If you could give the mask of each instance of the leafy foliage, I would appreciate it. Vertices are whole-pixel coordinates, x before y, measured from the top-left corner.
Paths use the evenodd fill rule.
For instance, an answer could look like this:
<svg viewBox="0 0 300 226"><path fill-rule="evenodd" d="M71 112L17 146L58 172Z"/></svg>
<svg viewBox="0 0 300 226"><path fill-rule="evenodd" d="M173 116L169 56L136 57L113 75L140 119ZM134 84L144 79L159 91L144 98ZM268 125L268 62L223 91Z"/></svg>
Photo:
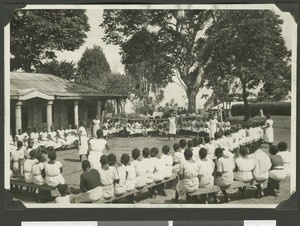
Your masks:
<svg viewBox="0 0 300 226"><path fill-rule="evenodd" d="M101 47L99 46L95 46L92 48L86 48L84 52L77 65L78 65L78 74L76 78L76 82L101 90L103 89L105 81L110 73L111 73L111 70L109 65L103 52Z"/></svg>
<svg viewBox="0 0 300 226"><path fill-rule="evenodd" d="M66 61L62 61L60 62L56 60L51 60L53 61L47 61L49 62L39 64L36 69L36 72L40 73L51 74L67 80L73 79L76 75L76 71L77 71L75 67L75 63Z"/></svg>
<svg viewBox="0 0 300 226"><path fill-rule="evenodd" d="M189 111L195 111L195 98L201 86L201 79L203 75L203 67L207 61L206 53L206 46L204 40L201 36L206 26L210 21L212 15L212 11L206 10L105 10L101 26L105 29L105 35L103 39L109 44L116 44L121 46L124 64L128 64L135 60L139 63L144 62L148 65L150 64L155 65L154 70L156 75L161 72L160 76L156 77L161 79L150 80L156 76L148 76L150 84L164 84L165 81L169 82L172 76L177 76L181 86L185 89L189 99Z"/></svg>
<svg viewBox="0 0 300 226"><path fill-rule="evenodd" d="M262 82L265 83L265 87L270 95L274 90L274 84L278 77L285 82L288 89L290 84L290 52L287 51L284 40L281 33L282 32L281 25L284 22L274 12L267 10L248 10L242 11L228 10L223 10L215 12L213 25L207 29L206 34L214 45L210 45L209 50L211 54L208 64L205 69L205 76L208 81L208 85L216 91L221 88L222 97L228 100L233 97L225 95L231 93L223 89L229 86L228 82L235 81L239 83L242 91L245 110L245 119L249 119L249 104L248 102L249 90L254 88Z"/></svg>
<svg viewBox="0 0 300 226"><path fill-rule="evenodd" d="M13 18L10 24L11 28L11 70L16 70L21 69L27 72L33 71L33 68L40 64L42 59L53 59L56 57L54 51L61 51L65 50L72 51L79 48L83 44L86 37L86 32L89 31L88 18L85 13L85 10L57 10L59 9L51 10L25 10L18 10L13 13Z"/></svg>

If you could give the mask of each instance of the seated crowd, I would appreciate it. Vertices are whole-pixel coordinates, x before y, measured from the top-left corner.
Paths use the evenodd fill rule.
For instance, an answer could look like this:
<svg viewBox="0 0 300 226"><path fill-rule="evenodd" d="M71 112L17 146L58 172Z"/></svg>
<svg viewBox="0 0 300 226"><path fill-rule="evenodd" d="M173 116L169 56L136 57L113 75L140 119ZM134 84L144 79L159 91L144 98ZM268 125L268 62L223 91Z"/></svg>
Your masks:
<svg viewBox="0 0 300 226"><path fill-rule="evenodd" d="M170 147L166 145L162 147L160 155L158 147L145 148L141 151L136 148L131 151L131 160L129 154L123 154L118 162L115 154L111 153L108 155L100 154L92 161L98 161L99 164L92 164L87 160L82 161L82 168L83 172L80 177L80 194L71 194L62 175L62 163L56 160L56 153L53 147L47 148L40 146L36 148L24 149L22 141L18 140L16 148L11 151L11 171L13 176L23 176L26 182L41 185L46 184L54 188L58 187L61 196L56 199L56 203L67 203L94 202L98 200L109 200L114 196L120 196L126 192L131 191L135 188L140 189L153 182L158 184L148 189L153 199L157 194L165 195L163 180L171 177L175 165L179 166L177 171L178 179L176 190L175 201L185 199L186 195L195 191L199 188L212 186L216 185L222 187L230 185L235 180L246 182L254 180L258 182L257 189L259 198L264 195L262 183L269 179L267 191L275 197L279 189L279 182L289 173L290 153L285 142L281 142L276 146L271 146L269 150L270 156L260 149L259 141L262 137L258 126L248 127L237 130L219 131L215 133L215 138L211 139L207 135L203 137L195 137L191 140L182 139L173 145L174 157L170 153ZM134 194L121 201L135 203ZM222 189L226 202L230 201L226 189ZM220 202L216 194L210 194L215 202ZM103 132L100 128L96 134L103 137ZM207 203L208 196L202 196L201 200ZM242 194L245 194L245 188L239 188ZM29 147L34 145L30 144L31 139L27 141ZM190 195L186 197L192 201ZM105 141L103 148L107 146Z"/></svg>

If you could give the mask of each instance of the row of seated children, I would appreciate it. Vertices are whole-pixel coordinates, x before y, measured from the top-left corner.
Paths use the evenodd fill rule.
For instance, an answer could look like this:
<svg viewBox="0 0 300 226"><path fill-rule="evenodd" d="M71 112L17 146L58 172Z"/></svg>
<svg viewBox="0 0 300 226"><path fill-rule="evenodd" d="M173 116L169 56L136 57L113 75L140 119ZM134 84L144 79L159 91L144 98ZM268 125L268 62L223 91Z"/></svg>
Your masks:
<svg viewBox="0 0 300 226"><path fill-rule="evenodd" d="M61 162L56 160L56 152L52 147L48 148L48 152L44 147L40 147L36 149L32 149L31 151L27 152L22 149L22 142L18 140L17 145L17 149L11 152L11 177L24 177L25 183L33 183L37 185L42 185L46 184L54 188L61 184L65 183L64 177L62 175L62 166ZM14 189L15 191L22 190L22 188L17 186ZM32 192L36 192L33 189Z"/></svg>
<svg viewBox="0 0 300 226"><path fill-rule="evenodd" d="M200 144L195 137L192 141L180 140L179 145L174 145L175 152L174 161L180 164L179 177L180 179L176 187L176 192L175 201L186 198L186 193L191 193L202 187L210 187L215 185L220 186L229 186L234 180L248 182L254 179L260 184L257 185L258 197L262 197L264 194L261 184L269 179L267 190L269 194L276 195L279 190L279 184L280 180L284 179L290 169L290 152L287 151L287 144L283 142L279 142L278 147L272 145L269 151L270 156L261 150L258 144L254 143L251 147L251 155L249 148L245 146L240 148L239 154L235 155L221 147L215 148L213 153L209 153L207 146ZM227 194L226 190L222 190L225 198L224 202L229 202L230 200ZM215 202L220 202L215 193L211 195ZM245 192L245 188L238 188L244 198ZM202 196L204 202L208 202L208 196ZM206 137L204 138L207 142L210 139ZM187 198L191 198L189 195Z"/></svg>
<svg viewBox="0 0 300 226"><path fill-rule="evenodd" d="M72 129L70 124L70 128L65 130L61 129L55 130L53 126L50 128L50 132L47 132L45 128L44 128L39 132L35 129L34 128L31 132L30 128L27 132L23 132L21 128L20 130L19 128L18 133L14 138L11 134L10 137L10 146L13 150L16 146L16 144L19 140L23 143L25 148L27 148L29 144L33 142L33 148L36 148L40 146L46 147L52 147L56 150L61 149L63 149L72 144L76 144L76 143L78 139L77 129Z"/></svg>

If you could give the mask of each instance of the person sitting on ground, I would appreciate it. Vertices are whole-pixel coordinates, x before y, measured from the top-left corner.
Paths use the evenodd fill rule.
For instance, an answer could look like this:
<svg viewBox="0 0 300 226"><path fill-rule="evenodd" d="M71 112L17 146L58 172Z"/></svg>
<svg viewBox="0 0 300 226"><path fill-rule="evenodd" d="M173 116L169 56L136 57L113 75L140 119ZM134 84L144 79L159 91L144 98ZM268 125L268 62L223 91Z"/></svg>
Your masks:
<svg viewBox="0 0 300 226"><path fill-rule="evenodd" d="M282 157L284 163L284 167L287 175L290 175L291 171L291 166L290 168L291 160L291 152L287 150L288 148L288 146L286 142L279 142L277 146L278 147L278 151L280 151L276 154L279 155Z"/></svg>
<svg viewBox="0 0 300 226"><path fill-rule="evenodd" d="M217 166L215 180L215 185L218 186L227 186L233 183L234 175L233 171L235 167L235 163L233 162L231 158L224 154L223 155L224 149L222 148L218 148L215 150L215 154L217 158L217 162L216 160ZM225 198L225 202L230 202L230 200L226 191L227 190L222 190L222 194L223 193Z"/></svg>
<svg viewBox="0 0 300 226"><path fill-rule="evenodd" d="M253 175L252 170L254 169L255 165L254 159L249 157L248 155L249 151L248 147L241 147L239 152L240 154L240 156L235 160L236 164L236 171L234 175L234 179L238 181L247 182L251 181L253 179ZM238 188L242 194L243 197L245 197L245 195L246 187L240 187Z"/></svg>
<svg viewBox="0 0 300 226"><path fill-rule="evenodd" d="M39 135L36 128L33 128L32 132L30 134L30 139L33 139L34 143L33 148L36 149L39 145Z"/></svg>
<svg viewBox="0 0 300 226"><path fill-rule="evenodd" d="M70 204L70 193L71 193L69 188L67 184L62 184L58 186L58 190L60 194L60 196L59 196L55 199L55 203L60 204Z"/></svg>
<svg viewBox="0 0 300 226"><path fill-rule="evenodd" d="M270 158L265 152L261 150L258 143L254 143L252 146L252 153L253 151L252 158L254 159L255 165L253 172L254 179L260 184L256 185L257 189L257 197L260 198L263 196L264 196L263 188L262 187L262 183L269 179L269 171L271 167L271 162Z"/></svg>
<svg viewBox="0 0 300 226"><path fill-rule="evenodd" d="M140 157L140 150L136 148L132 150L132 156L133 160L131 164L134 166L136 174L136 182L135 187L138 189L142 189L146 184L146 179L147 175L146 174L147 170L143 163L142 159Z"/></svg>
<svg viewBox="0 0 300 226"><path fill-rule="evenodd" d="M199 186L199 178L198 180L199 174L199 165L192 159L193 153L190 149L186 149L184 152L185 161L181 163L179 172L178 173L179 177L179 181L176 187L175 201L177 201L180 199L184 199L186 196L187 191L189 193L193 192L197 190ZM188 200L188 202L193 201L189 199L189 196L187 196Z"/></svg>
<svg viewBox="0 0 300 226"><path fill-rule="evenodd" d="M103 196L104 199L110 199L114 194L114 190L115 184L119 183L119 177L118 175L115 167L109 166L108 162L108 158L106 155L102 155L100 159L101 166L102 167L98 169L100 175L100 179L102 184Z"/></svg>
<svg viewBox="0 0 300 226"><path fill-rule="evenodd" d="M49 146L54 146L52 147L56 150L59 150L62 146L63 145L59 142L57 133L52 125L50 128L50 132L48 134L49 142Z"/></svg>
<svg viewBox="0 0 300 226"><path fill-rule="evenodd" d="M95 169L92 169L89 161L87 160L83 160L82 163L82 168L83 172L80 176L80 187L81 193L74 195L71 196L71 202L74 203L78 203L93 202L98 200L101 199L103 193L102 189L102 185L99 172Z"/></svg>
<svg viewBox="0 0 300 226"><path fill-rule="evenodd" d="M64 178L61 173L63 172L62 165L60 161L56 161L57 155L56 157L56 153L53 149L48 152L48 157L50 161L45 163L45 181L47 185L52 187L55 188L59 185L61 184L65 184L65 182Z"/></svg>
<svg viewBox="0 0 300 226"><path fill-rule="evenodd" d="M282 157L279 155L277 155L278 151L278 150L277 146L272 145L269 150L270 155L271 153L270 159L272 164L271 168L269 172L269 177L267 191L272 195L277 196L277 192L278 194L280 191L280 181L286 178L286 172L284 169L284 163Z"/></svg>
<svg viewBox="0 0 300 226"><path fill-rule="evenodd" d="M119 177L119 183L116 183L114 189L114 195L116 196L120 196L124 194L126 190L126 167L122 164L117 162L116 155L112 153L107 156L108 158L108 162L109 166L114 167L115 167L117 173Z"/></svg>
<svg viewBox="0 0 300 226"><path fill-rule="evenodd" d="M146 147L145 147L142 152L143 157L142 161L144 166L146 169L146 184L151 184L153 181L154 163L153 160L154 159L150 158L150 149Z"/></svg>
<svg viewBox="0 0 300 226"><path fill-rule="evenodd" d="M43 146L47 148L49 145L48 133L47 132L45 126L39 134L39 140L40 146Z"/></svg>

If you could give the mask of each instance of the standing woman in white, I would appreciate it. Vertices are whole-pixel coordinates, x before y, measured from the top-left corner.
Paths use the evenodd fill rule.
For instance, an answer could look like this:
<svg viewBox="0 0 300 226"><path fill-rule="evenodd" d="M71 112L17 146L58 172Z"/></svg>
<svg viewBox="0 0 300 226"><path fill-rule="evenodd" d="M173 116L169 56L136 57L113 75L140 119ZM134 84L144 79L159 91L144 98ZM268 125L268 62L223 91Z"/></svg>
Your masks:
<svg viewBox="0 0 300 226"><path fill-rule="evenodd" d="M95 118L93 121L93 137L97 137L97 133L96 135L98 129L100 129L100 124L101 122L97 114Z"/></svg>
<svg viewBox="0 0 300 226"><path fill-rule="evenodd" d="M79 147L78 145L79 152L79 156L81 162L82 160L82 156L85 155L86 155L87 158L88 148L88 140L86 128L85 129L86 124L84 121L80 122L80 126L78 130L79 142Z"/></svg>
<svg viewBox="0 0 300 226"><path fill-rule="evenodd" d="M266 114L267 121L266 119L265 126L265 134L264 141L269 144L270 148L271 147L274 141L274 135L273 124L273 120L271 119L269 113L267 116Z"/></svg>
<svg viewBox="0 0 300 226"><path fill-rule="evenodd" d="M169 120L169 131L168 138L170 141L170 137L173 136L175 141L176 133L176 118L174 113L172 110L170 117L168 118Z"/></svg>
<svg viewBox="0 0 300 226"><path fill-rule="evenodd" d="M215 117L210 120L210 138L213 139L214 139L214 136L217 131L218 122L217 117L216 115Z"/></svg>

